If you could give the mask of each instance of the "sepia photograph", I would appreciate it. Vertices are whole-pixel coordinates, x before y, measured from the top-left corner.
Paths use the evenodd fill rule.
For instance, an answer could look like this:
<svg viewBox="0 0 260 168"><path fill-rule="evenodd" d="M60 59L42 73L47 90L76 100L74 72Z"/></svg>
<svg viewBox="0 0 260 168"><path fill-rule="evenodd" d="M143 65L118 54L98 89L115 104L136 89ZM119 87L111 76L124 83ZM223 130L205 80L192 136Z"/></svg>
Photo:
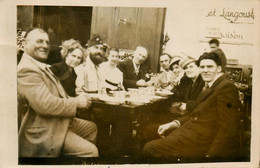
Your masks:
<svg viewBox="0 0 260 168"><path fill-rule="evenodd" d="M185 0L161 3L157 1L150 4L145 3L122 3L98 1L97 3L84 2L74 3L66 1L58 3L21 2L14 5L13 15L16 19L12 31L15 43L12 47L12 64L14 77L12 89L13 97L12 123L15 123L15 131L11 133L15 143L12 154L18 166L83 165L92 166L99 165L107 167L120 166L154 166L167 167L171 166L212 167L259 167L259 118L257 101L259 68L259 1L214 1L202 0L197 2Z"/></svg>

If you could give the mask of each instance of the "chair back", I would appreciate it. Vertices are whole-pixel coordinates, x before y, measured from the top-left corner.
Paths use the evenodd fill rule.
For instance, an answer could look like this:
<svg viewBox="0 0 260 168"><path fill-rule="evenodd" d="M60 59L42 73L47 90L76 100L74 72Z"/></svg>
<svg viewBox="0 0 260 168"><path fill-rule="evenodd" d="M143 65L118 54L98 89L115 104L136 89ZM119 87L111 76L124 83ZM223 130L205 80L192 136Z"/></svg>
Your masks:
<svg viewBox="0 0 260 168"><path fill-rule="evenodd" d="M22 120L24 116L28 110L29 106L27 99L22 95L18 94L17 99L17 101L18 105L17 103L18 117L18 130L20 129L21 123Z"/></svg>

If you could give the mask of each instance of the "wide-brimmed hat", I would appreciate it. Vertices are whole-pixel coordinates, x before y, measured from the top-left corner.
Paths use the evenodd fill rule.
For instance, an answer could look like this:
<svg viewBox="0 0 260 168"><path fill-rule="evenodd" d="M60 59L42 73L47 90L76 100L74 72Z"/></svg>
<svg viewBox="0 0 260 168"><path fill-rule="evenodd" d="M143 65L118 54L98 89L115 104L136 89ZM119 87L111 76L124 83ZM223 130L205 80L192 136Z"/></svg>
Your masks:
<svg viewBox="0 0 260 168"><path fill-rule="evenodd" d="M178 63L181 59L181 57L179 56L173 56L173 57L170 62L170 65L177 64L178 64Z"/></svg>
<svg viewBox="0 0 260 168"><path fill-rule="evenodd" d="M189 64L192 62L196 62L197 61L193 58L189 56L186 56L182 58L179 63L179 66L183 69Z"/></svg>

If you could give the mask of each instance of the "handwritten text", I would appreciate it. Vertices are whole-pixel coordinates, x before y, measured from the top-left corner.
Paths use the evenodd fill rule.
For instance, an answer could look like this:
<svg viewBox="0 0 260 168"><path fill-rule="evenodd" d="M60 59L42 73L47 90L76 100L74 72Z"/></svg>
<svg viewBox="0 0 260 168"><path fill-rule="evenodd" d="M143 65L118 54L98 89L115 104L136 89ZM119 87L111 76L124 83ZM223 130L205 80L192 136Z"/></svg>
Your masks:
<svg viewBox="0 0 260 168"><path fill-rule="evenodd" d="M217 14L217 10L215 9L212 10L207 13L206 17L217 17L217 16L221 17L231 22L232 23L238 23L239 21L239 19L247 19L254 20L255 16L254 12L254 8L250 9L252 10L244 11L239 11L231 10L228 8L223 8L220 14L219 15Z"/></svg>

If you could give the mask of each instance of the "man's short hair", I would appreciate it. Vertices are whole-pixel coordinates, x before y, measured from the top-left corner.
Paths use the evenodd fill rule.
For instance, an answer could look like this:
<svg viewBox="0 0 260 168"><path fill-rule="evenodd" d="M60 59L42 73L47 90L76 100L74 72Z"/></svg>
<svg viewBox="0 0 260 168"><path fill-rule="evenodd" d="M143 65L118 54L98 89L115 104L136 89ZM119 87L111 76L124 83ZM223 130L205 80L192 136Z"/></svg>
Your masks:
<svg viewBox="0 0 260 168"><path fill-rule="evenodd" d="M217 66L222 66L222 63L220 57L215 52L211 52L209 53L204 53L203 56L202 54L198 60L198 65L200 65L200 62L205 59L209 59L214 61L215 62Z"/></svg>
<svg viewBox="0 0 260 168"><path fill-rule="evenodd" d="M29 34L34 30L37 30L41 32L41 33L45 33L48 34L44 29L36 27L35 27L28 29L25 34L24 39L26 39Z"/></svg>
<svg viewBox="0 0 260 168"><path fill-rule="evenodd" d="M198 60L196 60L196 64L199 68L200 61L199 63L199 59L203 56L207 55L208 53L209 52L205 52L201 55L200 56Z"/></svg>
<svg viewBox="0 0 260 168"><path fill-rule="evenodd" d="M148 51L145 47L141 46L137 46L136 49L137 50L138 49L142 49L146 50L147 55L148 55Z"/></svg>
<svg viewBox="0 0 260 168"><path fill-rule="evenodd" d="M164 55L167 55L169 58L170 60L172 57L170 54L166 53L162 53L160 56L160 57Z"/></svg>
<svg viewBox="0 0 260 168"><path fill-rule="evenodd" d="M210 40L209 43L210 44L217 44L215 45L219 46L219 40L218 40L215 38L214 38Z"/></svg>

